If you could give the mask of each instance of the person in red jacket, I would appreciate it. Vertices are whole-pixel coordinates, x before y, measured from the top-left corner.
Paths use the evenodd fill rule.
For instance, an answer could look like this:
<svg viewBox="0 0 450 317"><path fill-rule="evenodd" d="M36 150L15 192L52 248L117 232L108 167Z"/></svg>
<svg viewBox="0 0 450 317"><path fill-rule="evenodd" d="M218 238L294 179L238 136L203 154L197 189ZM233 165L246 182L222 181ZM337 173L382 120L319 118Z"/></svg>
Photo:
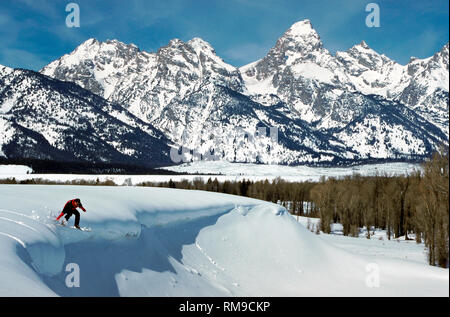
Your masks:
<svg viewBox="0 0 450 317"><path fill-rule="evenodd" d="M75 198L77 199L70 200L66 203L61 214L55 219L58 221L65 214L66 223L70 218L73 215L75 215L75 226L77 229L81 229L79 225L80 219L80 214L77 209L77 208L81 208L85 213L86 211L84 207L83 207L79 198ZM65 223L62 224L65 225Z"/></svg>

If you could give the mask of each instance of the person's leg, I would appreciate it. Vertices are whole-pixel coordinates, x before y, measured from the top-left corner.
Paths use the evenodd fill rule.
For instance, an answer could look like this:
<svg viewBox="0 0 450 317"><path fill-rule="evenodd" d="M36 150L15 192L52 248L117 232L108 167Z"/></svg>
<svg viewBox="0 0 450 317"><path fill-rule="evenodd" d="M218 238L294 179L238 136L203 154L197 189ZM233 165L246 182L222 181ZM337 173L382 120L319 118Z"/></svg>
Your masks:
<svg viewBox="0 0 450 317"><path fill-rule="evenodd" d="M72 215L72 213L71 212L67 212L65 217L66 221L68 221Z"/></svg>
<svg viewBox="0 0 450 317"><path fill-rule="evenodd" d="M78 211L74 211L75 219L75 226L78 227L79 227L80 217L80 213Z"/></svg>
<svg viewBox="0 0 450 317"><path fill-rule="evenodd" d="M67 212L65 217L66 221L68 221L72 215L72 213L71 212Z"/></svg>

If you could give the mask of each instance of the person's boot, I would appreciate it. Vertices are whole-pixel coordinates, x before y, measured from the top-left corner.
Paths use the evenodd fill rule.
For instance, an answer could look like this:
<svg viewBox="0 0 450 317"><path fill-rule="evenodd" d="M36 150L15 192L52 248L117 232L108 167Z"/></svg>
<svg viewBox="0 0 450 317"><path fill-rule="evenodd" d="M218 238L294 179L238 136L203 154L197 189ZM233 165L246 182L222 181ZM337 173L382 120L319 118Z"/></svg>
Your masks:
<svg viewBox="0 0 450 317"><path fill-rule="evenodd" d="M64 218L61 222L61 225L64 226L65 226L67 222Z"/></svg>
<svg viewBox="0 0 450 317"><path fill-rule="evenodd" d="M79 225L75 225L75 228L79 229L80 231L81 229Z"/></svg>

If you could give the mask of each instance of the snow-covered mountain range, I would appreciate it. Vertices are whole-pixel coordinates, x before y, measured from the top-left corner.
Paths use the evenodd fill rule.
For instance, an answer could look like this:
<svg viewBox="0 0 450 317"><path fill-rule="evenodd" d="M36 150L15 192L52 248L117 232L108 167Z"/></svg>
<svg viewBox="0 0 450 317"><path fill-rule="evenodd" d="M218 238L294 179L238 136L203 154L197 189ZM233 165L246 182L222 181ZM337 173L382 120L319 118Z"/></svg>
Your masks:
<svg viewBox="0 0 450 317"><path fill-rule="evenodd" d="M302 118L310 122L319 122L319 127L324 128L341 126L348 123L353 116L351 115L341 120L332 118L335 112L341 112L342 108L337 104L339 100L348 99L343 93L357 92L366 95L377 95L391 101L398 101L440 127L448 135L448 127L449 47L448 43L432 57L420 60L414 58L406 65L401 65L371 49L364 41L345 52L337 52L334 56L324 48L319 36L308 19L294 24L277 42L264 59L240 68L251 96L262 100L267 96L268 92L278 97L283 101L291 105L294 111L298 111Z"/></svg>
<svg viewBox="0 0 450 317"><path fill-rule="evenodd" d="M106 100L72 83L59 81L32 71L3 68L0 74L0 134L2 138L0 144L0 155L10 158L30 158L63 161L85 161L143 165L150 166L155 165L160 166L169 163L169 142L162 133L149 124L143 122L121 107Z"/></svg>
<svg viewBox="0 0 450 317"><path fill-rule="evenodd" d="M122 115L132 119L139 131L152 135L167 145L173 143L201 154L210 153L228 161L285 164L334 164L375 159L419 159L427 156L442 143L448 143L449 65L449 43L433 56L425 59L412 58L408 65L401 65L383 55L375 52L364 41L345 52L329 53L308 19L296 23L286 31L263 59L239 68L225 63L216 53L211 45L198 37L186 42L174 39L156 52L146 52L131 44L125 44L115 40L100 42L94 39L87 40L72 52L45 66L40 72L43 76L30 72L0 68L1 83L22 73L56 84L60 81L76 83L70 87L87 90L96 95L96 102L121 111ZM13 107L20 107L21 99L5 97L5 84L1 84L0 91L0 121L14 114ZM128 137L117 136L113 148L123 154L146 151L124 144L128 141ZM27 97L30 102L33 95L41 95L41 87L32 85L36 92ZM43 137L53 146L51 137L44 133ZM277 128L275 136L269 133L270 127ZM35 126L32 130L42 134L42 130ZM158 143L152 155L163 146ZM6 84L6 91L17 89ZM0 129L6 129L7 123L2 123ZM50 115L47 121L56 121ZM36 105L43 101L36 98ZM79 115L88 116L89 111ZM79 96L71 94L77 101ZM9 128L8 135L14 135Z"/></svg>

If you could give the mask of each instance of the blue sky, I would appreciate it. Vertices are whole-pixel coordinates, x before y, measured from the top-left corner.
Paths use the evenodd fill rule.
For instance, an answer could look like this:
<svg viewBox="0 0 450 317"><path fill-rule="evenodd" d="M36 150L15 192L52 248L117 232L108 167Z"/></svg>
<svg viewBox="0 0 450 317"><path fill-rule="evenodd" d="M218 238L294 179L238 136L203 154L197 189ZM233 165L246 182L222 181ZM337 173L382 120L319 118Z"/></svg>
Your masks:
<svg viewBox="0 0 450 317"><path fill-rule="evenodd" d="M0 64L12 67L18 67L37 70L50 62L71 51L84 41L93 37L100 40L117 39L126 43L134 43L143 50L154 51L168 43L170 39L177 38L186 41L194 37L200 37L209 42L225 61L235 66L241 66L263 57L279 38L293 23L308 18L321 37L325 47L333 53L337 50L346 50L364 39L373 49L405 65L411 56L422 58L431 56L449 41L449 0L429 0L425 1L403 0L199 0L0 0ZM80 28L68 28L65 24L67 13L65 9L67 4L73 2L80 6ZM366 5L371 2L380 5L380 28L368 28L364 22L369 13L365 11Z"/></svg>

